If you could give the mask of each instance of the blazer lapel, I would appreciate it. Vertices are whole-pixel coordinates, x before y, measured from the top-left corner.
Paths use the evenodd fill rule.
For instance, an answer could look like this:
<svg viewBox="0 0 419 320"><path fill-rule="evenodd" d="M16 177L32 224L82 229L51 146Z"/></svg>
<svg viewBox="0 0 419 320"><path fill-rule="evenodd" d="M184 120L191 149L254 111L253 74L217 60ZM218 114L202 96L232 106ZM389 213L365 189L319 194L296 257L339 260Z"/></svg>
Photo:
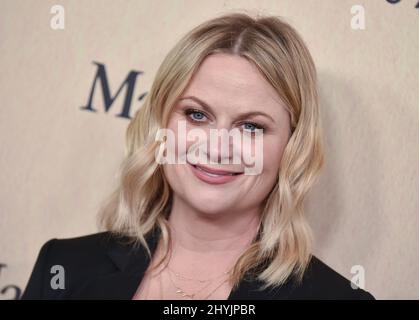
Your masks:
<svg viewBox="0 0 419 320"><path fill-rule="evenodd" d="M150 260L143 246L135 248L113 239L108 244L107 254L117 268L117 271L106 275L100 276L89 281L72 296L77 299L117 299L128 300L132 299L137 289L140 284L149 265ZM286 298L286 294L289 290L283 287L275 290L259 290L261 283L260 281L248 278L248 273L237 287L230 292L227 300L244 300L248 299L257 300L265 300L282 298ZM153 256L160 236L160 230L156 227L145 237Z"/></svg>
<svg viewBox="0 0 419 320"><path fill-rule="evenodd" d="M105 275L99 276L89 281L84 285L73 295L75 299L115 299L128 300L132 299L137 289L140 284L149 265L150 260L144 247L140 245L137 249L136 247L122 243L126 238L117 239L113 238L107 244L107 254L110 259L115 265L118 271ZM158 242L159 234L158 228L154 228L146 237L146 242L148 243L151 253L154 254Z"/></svg>

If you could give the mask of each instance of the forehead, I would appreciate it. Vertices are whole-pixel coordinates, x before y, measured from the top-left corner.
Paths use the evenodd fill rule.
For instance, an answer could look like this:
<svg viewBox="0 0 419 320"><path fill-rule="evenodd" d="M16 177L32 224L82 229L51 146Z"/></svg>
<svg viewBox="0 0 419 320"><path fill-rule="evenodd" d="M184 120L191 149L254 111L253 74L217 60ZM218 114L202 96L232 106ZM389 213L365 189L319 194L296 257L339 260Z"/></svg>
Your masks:
<svg viewBox="0 0 419 320"><path fill-rule="evenodd" d="M274 113L280 109L282 104L279 96L275 90L268 82L255 66L246 59L242 57L226 54L218 53L209 56L204 60L192 78L188 86L185 90L182 96L187 96L192 95L205 100L212 108L225 108L235 110L240 109L240 112L253 111L259 110L266 112Z"/></svg>

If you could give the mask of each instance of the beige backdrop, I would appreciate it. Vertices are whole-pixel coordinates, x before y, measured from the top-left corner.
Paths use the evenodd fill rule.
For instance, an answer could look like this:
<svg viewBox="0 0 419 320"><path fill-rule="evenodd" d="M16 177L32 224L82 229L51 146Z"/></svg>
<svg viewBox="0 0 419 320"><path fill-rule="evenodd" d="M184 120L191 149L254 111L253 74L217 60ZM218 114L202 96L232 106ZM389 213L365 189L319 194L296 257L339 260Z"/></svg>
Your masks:
<svg viewBox="0 0 419 320"><path fill-rule="evenodd" d="M310 195L306 207L317 238L315 253L347 278L352 278L351 266L362 265L365 271L365 288L378 298L419 299L419 214L418 141L419 130L418 91L418 13L415 0L403 0L395 5L383 0L363 0L181 1L99 1L32 1L0 0L0 139L1 143L0 164L1 171L0 194L0 292L0 299L10 299L16 296L15 286L24 289L41 245L49 239L79 236L97 231L95 216L101 202L114 184L117 170L124 153L124 132L129 120L114 116L122 111L123 93L117 98L109 112L105 112L101 91L97 89L94 99L95 112L80 110L87 103L96 70L93 61L105 64L110 87L113 95L131 70L143 71L135 85L134 98L149 90L154 74L166 53L184 33L197 24L218 14L238 10L243 12L281 15L301 33L313 55L319 74L323 120L325 125L327 161L323 174ZM51 7L60 3L65 9L65 30L55 30L50 27ZM365 8L365 30L351 29L351 7L358 4ZM141 103L134 99L131 105L131 116Z"/></svg>

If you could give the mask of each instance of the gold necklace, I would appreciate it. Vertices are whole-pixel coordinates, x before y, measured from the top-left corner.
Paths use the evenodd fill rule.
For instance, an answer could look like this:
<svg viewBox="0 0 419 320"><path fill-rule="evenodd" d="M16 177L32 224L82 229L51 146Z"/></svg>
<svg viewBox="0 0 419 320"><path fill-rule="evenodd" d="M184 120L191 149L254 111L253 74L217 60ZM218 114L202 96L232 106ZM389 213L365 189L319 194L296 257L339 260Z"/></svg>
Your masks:
<svg viewBox="0 0 419 320"><path fill-rule="evenodd" d="M209 286L212 282L213 281L210 281L205 285L197 291L191 294L186 293L182 288L177 285L176 285L171 276L169 272L169 276L170 280L175 288L176 288L176 293L182 296L183 297L187 297L191 299L194 299L195 296Z"/></svg>
<svg viewBox="0 0 419 320"><path fill-rule="evenodd" d="M226 279L222 282L213 290L206 296L201 300L207 300L209 297L210 296L218 289L226 282L229 280L227 279Z"/></svg>
<svg viewBox="0 0 419 320"><path fill-rule="evenodd" d="M202 291L209 286L209 284L200 289L196 292L192 294L188 294L185 292L173 282L173 279L169 276L170 280L177 290L176 293L181 294L183 298L184 297L189 297L187 298L193 299L196 295L197 294ZM218 289L226 282L229 280L225 279L204 297L200 300L206 300ZM163 299L163 286L162 275L163 273L161 271L160 276L160 297L162 301ZM224 272L227 273L229 272Z"/></svg>
<svg viewBox="0 0 419 320"><path fill-rule="evenodd" d="M217 276L215 276L211 278L203 280L201 279L196 279L187 277L176 272L167 265L167 270L168 268L169 273L173 273L175 276L181 279L192 281L198 281L199 283L203 283L208 282L207 284L197 291L191 294L189 294L182 289L182 288L175 284L175 283L170 274L169 275L169 277L173 285L176 289L176 293L182 296L183 297L187 297L192 299L199 293L208 287L213 283L213 281L223 276L228 275L231 271L231 270L223 272L223 273ZM221 286L225 281L224 281L219 285ZM214 289L214 291L219 288L218 287ZM210 296L213 292L212 292L207 296Z"/></svg>

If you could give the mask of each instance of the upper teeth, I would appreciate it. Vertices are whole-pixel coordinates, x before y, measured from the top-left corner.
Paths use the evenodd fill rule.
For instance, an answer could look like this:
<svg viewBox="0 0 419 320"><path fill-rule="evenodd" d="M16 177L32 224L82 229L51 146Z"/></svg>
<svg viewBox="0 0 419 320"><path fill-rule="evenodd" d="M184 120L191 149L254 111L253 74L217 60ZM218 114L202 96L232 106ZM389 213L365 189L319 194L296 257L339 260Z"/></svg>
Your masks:
<svg viewBox="0 0 419 320"><path fill-rule="evenodd" d="M216 177L217 176L230 175L234 175L234 173L227 173L219 174L211 173L202 168L198 166L196 166L196 168L206 173L207 175Z"/></svg>

